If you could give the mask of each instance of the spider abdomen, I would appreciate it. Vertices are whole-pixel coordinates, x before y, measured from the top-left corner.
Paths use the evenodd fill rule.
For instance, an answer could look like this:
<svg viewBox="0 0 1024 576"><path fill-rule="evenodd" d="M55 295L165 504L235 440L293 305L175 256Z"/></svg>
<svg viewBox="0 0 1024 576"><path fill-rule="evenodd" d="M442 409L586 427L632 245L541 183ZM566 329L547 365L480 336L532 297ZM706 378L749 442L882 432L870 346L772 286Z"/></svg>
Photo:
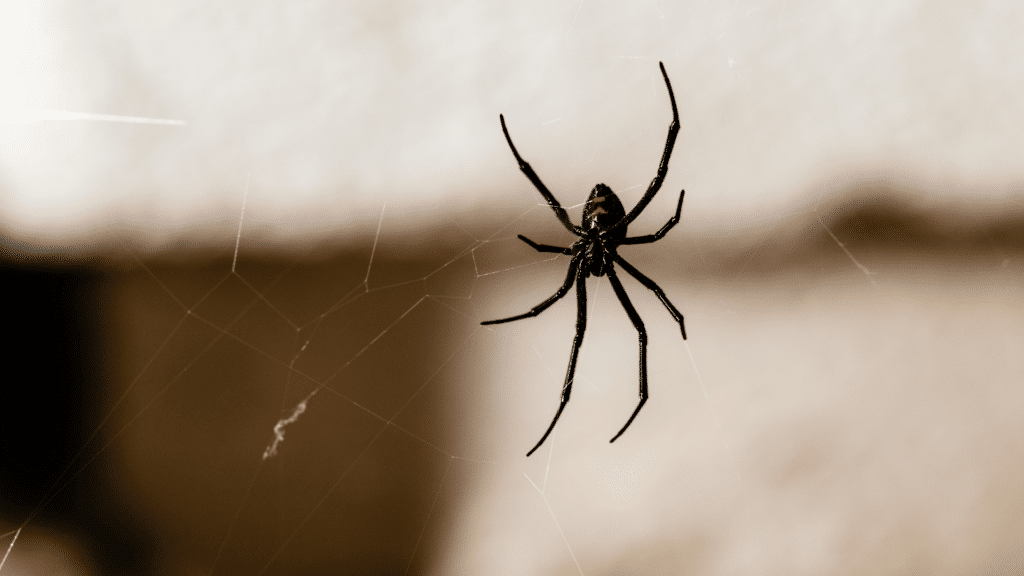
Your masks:
<svg viewBox="0 0 1024 576"><path fill-rule="evenodd" d="M582 228L587 231L596 230L600 232L609 228L621 221L626 215L623 205L616 195L607 185L600 183L593 188L583 209ZM626 237L626 226L621 226L605 237L606 241L610 241L616 244Z"/></svg>
<svg viewBox="0 0 1024 576"><path fill-rule="evenodd" d="M607 185L600 183L593 188L583 209L582 228L588 233L584 238L585 246L584 267L588 274L599 277L603 276L613 265L617 246L626 236L626 225L614 228L626 215L622 203Z"/></svg>

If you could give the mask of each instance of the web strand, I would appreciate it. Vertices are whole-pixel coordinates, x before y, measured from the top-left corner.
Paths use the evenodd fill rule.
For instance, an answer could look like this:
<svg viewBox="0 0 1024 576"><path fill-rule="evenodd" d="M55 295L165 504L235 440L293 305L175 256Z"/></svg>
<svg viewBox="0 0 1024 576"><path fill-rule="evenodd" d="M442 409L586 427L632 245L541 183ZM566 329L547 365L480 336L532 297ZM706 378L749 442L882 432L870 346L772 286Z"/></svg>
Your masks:
<svg viewBox="0 0 1024 576"><path fill-rule="evenodd" d="M243 199L236 238L235 248L232 263L231 272L235 274L240 242L241 233L244 220L247 199L249 188L251 173L247 173L247 175Z"/></svg>
<svg viewBox="0 0 1024 576"><path fill-rule="evenodd" d="M2 559L0 559L0 570L1 572L8 558L21 531L24 526L20 526L17 530L8 533L3 536L5 537L11 535L13 532L13 536L6 550Z"/></svg>

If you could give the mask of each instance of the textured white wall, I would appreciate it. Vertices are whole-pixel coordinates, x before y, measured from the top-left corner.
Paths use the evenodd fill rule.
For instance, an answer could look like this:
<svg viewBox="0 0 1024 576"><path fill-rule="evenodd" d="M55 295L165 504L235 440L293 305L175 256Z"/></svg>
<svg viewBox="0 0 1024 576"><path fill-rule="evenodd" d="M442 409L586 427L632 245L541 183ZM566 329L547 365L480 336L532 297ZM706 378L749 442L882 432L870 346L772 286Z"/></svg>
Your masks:
<svg viewBox="0 0 1024 576"><path fill-rule="evenodd" d="M503 111L525 154L568 205L580 200L594 182L604 180L618 190L644 184L652 175L669 112L655 64L663 59L677 88L682 127L670 187L685 187L704 200L692 206L699 230L713 232L723 219L762 222L766 210L787 210L850 178L881 175L911 181L931 198L969 198L971 203L1014 194L1023 174L1024 57L1019 40L1024 11L1017 2L642 2L629 4L587 1L495 3L325 2L314 0L287 3L107 1L86 4L50 1L5 4L2 10L0 169L2 219L22 236L69 244L99 231L131 230L152 239L234 230L248 177L250 221L292 238L367 233L382 203L467 203L471 209L500 212L510 186L522 187L498 129L497 114ZM116 123L101 119L25 121L41 110L180 120L185 126Z"/></svg>

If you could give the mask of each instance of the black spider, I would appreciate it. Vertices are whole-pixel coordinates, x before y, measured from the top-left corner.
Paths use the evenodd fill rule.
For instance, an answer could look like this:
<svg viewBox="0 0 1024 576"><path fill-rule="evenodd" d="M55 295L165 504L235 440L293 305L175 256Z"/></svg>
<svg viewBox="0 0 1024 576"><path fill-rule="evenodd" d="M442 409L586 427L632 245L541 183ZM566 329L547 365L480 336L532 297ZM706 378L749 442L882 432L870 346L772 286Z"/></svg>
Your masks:
<svg viewBox="0 0 1024 576"><path fill-rule="evenodd" d="M602 182L593 188L583 209L582 226L572 224L565 210L541 181L529 164L520 156L511 140L502 114L500 118L505 138L522 171L550 205L558 219L568 231L581 238L570 247L560 247L536 243L521 235L517 237L539 252L559 253L571 256L565 281L555 294L524 314L502 319L481 322L486 325L510 322L538 315L568 293L575 282L577 289L577 310L576 331L560 403L552 422L536 446L528 452L528 457L541 446L553 429L570 397L576 363L586 326L586 296L585 281L587 277L607 275L615 293L639 334L639 403L625 425L609 442L614 442L631 424L648 398L646 359L647 335L642 321L626 294L615 272L615 263L656 294L680 326L684 341L686 337L683 317L655 282L641 273L617 254L617 247L624 244L641 244L654 242L664 237L671 228L678 223L685 190L681 191L675 214L657 233L627 238L627 228L645 208L659 190L665 178L679 125L678 113L671 86L663 64L659 63L671 101L673 118L657 174L636 206L627 214L614 192Z"/></svg>

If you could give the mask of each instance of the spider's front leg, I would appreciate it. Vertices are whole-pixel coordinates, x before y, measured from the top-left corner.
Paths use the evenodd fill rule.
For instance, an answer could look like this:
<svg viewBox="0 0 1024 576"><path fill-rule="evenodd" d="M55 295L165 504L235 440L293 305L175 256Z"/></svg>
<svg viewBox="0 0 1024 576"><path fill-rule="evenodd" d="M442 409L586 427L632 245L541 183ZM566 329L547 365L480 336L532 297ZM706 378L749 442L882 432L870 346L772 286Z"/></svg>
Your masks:
<svg viewBox="0 0 1024 576"><path fill-rule="evenodd" d="M587 275L585 268L581 266L576 276L577 296L577 312L576 329L568 367L561 395L560 404L550 425L536 445L527 453L527 457L533 454L544 442L555 426L570 397L578 355L586 328L586 298L585 279Z"/></svg>
<svg viewBox="0 0 1024 576"><path fill-rule="evenodd" d="M672 87L663 63L659 62L659 66L664 79L670 100L673 117L669 127L663 155L656 175L640 200L628 214L618 223L613 227L617 228L631 224L650 202L660 189L666 177L672 152L679 128L679 117Z"/></svg>
<svg viewBox="0 0 1024 576"><path fill-rule="evenodd" d="M527 161L521 157L514 145L505 124L503 114L499 114L500 122L506 141L514 156L520 169L537 189L554 212L557 218L568 231L578 236L583 236L583 230L579 227L572 224L566 211L543 183Z"/></svg>

